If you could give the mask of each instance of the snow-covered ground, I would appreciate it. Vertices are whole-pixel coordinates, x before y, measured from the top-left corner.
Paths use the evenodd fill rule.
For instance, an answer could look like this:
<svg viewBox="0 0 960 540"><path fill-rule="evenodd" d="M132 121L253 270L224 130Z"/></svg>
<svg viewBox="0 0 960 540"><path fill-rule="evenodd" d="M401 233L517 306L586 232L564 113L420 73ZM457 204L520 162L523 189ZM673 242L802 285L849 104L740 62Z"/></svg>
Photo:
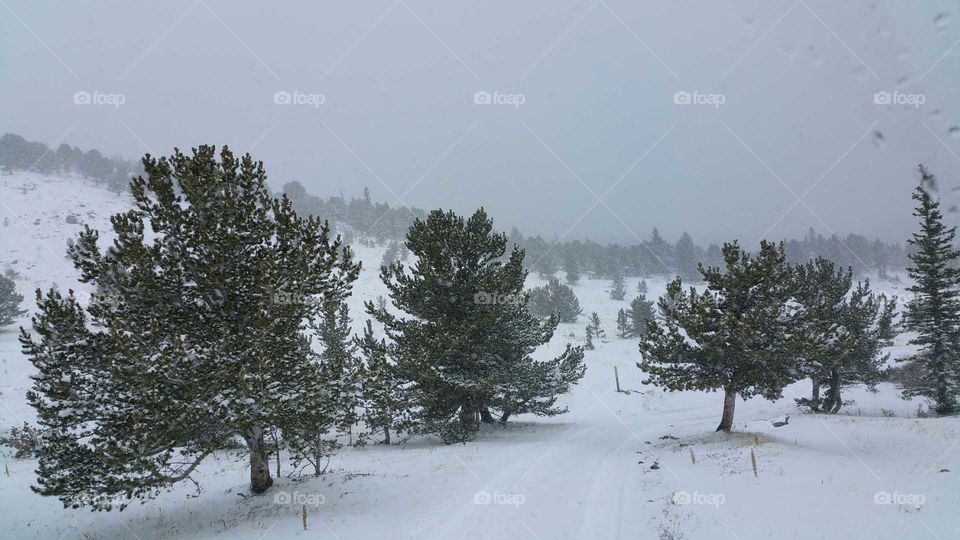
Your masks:
<svg viewBox="0 0 960 540"><path fill-rule="evenodd" d="M613 338L616 311L629 303L609 300L606 281L584 279L574 288L586 313L597 311L609 336L587 354L588 374L563 402L571 412L549 419L521 416L508 426L485 427L476 442L448 447L431 440L414 440L403 446L348 448L335 455L325 476L302 481L281 478L266 496L248 497L246 463L230 453L222 452L204 464L198 477L204 493L192 498L193 486L181 485L153 501L110 514L63 509L58 501L32 494L34 461L14 459L7 448L0 451L6 472L0 479L0 505L7 517L0 521L0 538L253 538L666 538L716 539L792 538L957 538L960 490L954 476L960 473L960 418L916 418L919 401L903 401L894 387L882 384L876 394L857 387L846 396L857 401L837 416L803 414L792 399L807 394L809 383L801 381L788 388L782 401L738 401L734 435L715 434L723 397L715 393L667 393L643 385L635 342ZM18 173L0 177L0 221L10 220L0 231L0 269L13 268L23 276L16 283L33 310L33 289L53 284L84 290L64 253L66 242L86 223L105 232L109 215L128 207L129 200L77 179L64 180ZM24 398L32 368L20 352L13 327L0 333L0 433L34 417ZM364 323L362 302L386 293L376 274L383 248L357 248L365 265L350 305L357 329ZM557 354L567 341L581 341L586 319L563 325L541 355ZM902 285L884 281L873 285L903 298ZM647 279L651 299L664 291L665 282ZM618 368L621 386L630 393L615 393L614 368ZM775 429L770 422L790 415L789 424ZM902 336L893 356L908 352ZM635 294L636 280L630 279L627 301ZM308 509L306 531L300 514L305 502ZM76 215L80 224L67 224L66 215Z"/></svg>

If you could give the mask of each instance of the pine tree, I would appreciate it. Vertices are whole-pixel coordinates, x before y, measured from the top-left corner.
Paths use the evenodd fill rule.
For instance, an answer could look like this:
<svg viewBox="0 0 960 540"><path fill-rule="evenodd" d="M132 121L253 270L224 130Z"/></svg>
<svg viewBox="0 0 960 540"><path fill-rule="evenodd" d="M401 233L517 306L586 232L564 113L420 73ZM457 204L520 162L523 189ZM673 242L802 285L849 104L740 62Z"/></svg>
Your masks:
<svg viewBox="0 0 960 540"><path fill-rule="evenodd" d="M388 266L397 261L400 260L400 247L399 243L395 241L391 241L385 250L381 262L381 267Z"/></svg>
<svg viewBox="0 0 960 540"><path fill-rule="evenodd" d="M446 443L470 440L478 430L481 417L492 422L491 408L508 418L519 403L549 402L557 388L576 383L572 378L559 385L555 377L577 377L581 357L575 348L550 361L556 367L548 372L529 357L534 350L550 340L559 321L555 315L542 322L527 310L527 298L522 289L527 274L523 267L524 252L516 247L505 259L507 236L493 231L492 222L482 208L466 221L452 212L432 211L425 220L416 220L407 235L407 245L417 260L410 269L398 262L380 271L396 312L410 315L407 319L367 303L367 312L383 325L387 335L387 352L409 383L414 406L411 413L420 433L439 434ZM550 408L532 411L547 414ZM549 374L550 380L540 380Z"/></svg>
<svg viewBox="0 0 960 540"><path fill-rule="evenodd" d="M85 312L72 293L64 296L55 289L37 297L38 312L33 319L33 334L21 330L22 348L37 369L28 398L45 430L39 454L37 493L58 497L65 505L106 510L127 505L132 498L148 498L191 476L205 457L239 437L247 444L252 491L259 494L272 486L265 435L276 429L293 438L323 422L325 384L318 366L307 353L305 323L315 319L324 303L342 303L361 269L338 239L331 241L326 223L296 215L288 198L276 199L268 194L264 166L247 155L237 159L228 149L202 145L189 156L177 150L170 158L143 157L144 174L130 182L135 208L111 218L115 240L105 253L99 249L97 232L87 228L69 252L82 280L96 289Z"/></svg>
<svg viewBox="0 0 960 540"><path fill-rule="evenodd" d="M645 296L642 294L632 300L629 308L625 310L625 314L627 321L627 327L625 337L630 338L645 336L648 328L648 321L654 320L653 302L646 300Z"/></svg>
<svg viewBox="0 0 960 540"><path fill-rule="evenodd" d="M528 293L529 300L528 305L530 311L535 315L542 318L547 318L553 315L558 316L560 322L567 323L575 322L582 312L579 302L573 290L555 278L551 278L546 285L531 289Z"/></svg>
<svg viewBox="0 0 960 540"><path fill-rule="evenodd" d="M605 337L605 333L601 326L601 323L598 315L596 312L592 312L589 325L592 326L593 331L593 335L600 339Z"/></svg>
<svg viewBox="0 0 960 540"><path fill-rule="evenodd" d="M621 308L618 312L616 321L617 331L617 338L626 339L633 337L633 326L627 314L626 310Z"/></svg>
<svg viewBox="0 0 960 540"><path fill-rule="evenodd" d="M313 467L315 476L319 476L324 468L323 461L341 447L345 437L352 439L352 426L358 421L361 402L361 382L366 378L357 355L357 346L351 338L349 310L347 304L334 298L323 302L322 310L318 321L314 323L315 332L322 347L322 352L316 354L305 340L306 356L319 367L319 373L324 383L324 391L316 419L310 428L287 434L286 441L291 450L294 466L299 468L302 461Z"/></svg>
<svg viewBox="0 0 960 540"><path fill-rule="evenodd" d="M572 254L568 253L564 259L564 270L566 274L566 282L572 285L577 284L581 276L580 265L576 257Z"/></svg>
<svg viewBox="0 0 960 540"><path fill-rule="evenodd" d="M614 300L621 301L625 298L626 292L625 282L623 277L618 272L612 281L611 285L610 294L610 298Z"/></svg>
<svg viewBox="0 0 960 540"><path fill-rule="evenodd" d="M585 329L585 335L584 350L595 350L595 346L593 342L594 333L594 329L592 323L588 323Z"/></svg>
<svg viewBox="0 0 960 540"><path fill-rule="evenodd" d="M0 275L0 332L5 327L13 323L26 312L18 308L23 300L23 296L17 293L15 283L11 278Z"/></svg>
<svg viewBox="0 0 960 540"><path fill-rule="evenodd" d="M649 375L644 384L654 384L671 391L686 390L724 390L723 416L717 431L731 431L733 423L735 402L738 395L745 399L757 395L778 400L784 387L798 378L798 371L788 348L789 333L790 270L786 264L783 246L762 241L758 255L746 254L735 242L724 245L725 268L709 267L702 271L708 289L699 293L692 287L684 294L682 281L679 277L668 285L667 292L658 302L664 321L649 321L647 335L639 342L642 359L637 365Z"/></svg>
<svg viewBox="0 0 960 540"><path fill-rule="evenodd" d="M362 338L357 338L356 343L365 357L364 377L362 386L363 416L366 427L373 433L382 434L381 443L389 445L392 441L391 432L399 434L411 430L414 424L409 414L413 406L410 399L410 394L396 365L388 359L386 341L375 337L371 321L368 319Z"/></svg>
<svg viewBox="0 0 960 540"><path fill-rule="evenodd" d="M921 165L921 185L914 190L913 197L919 203L913 215L920 219L920 230L912 235L908 242L912 249L909 258L912 264L906 269L914 284L906 289L915 295L907 304L903 320L904 328L917 334L909 343L920 347L920 351L907 359L917 367L920 375L902 390L905 398L921 396L932 400L938 414L949 414L957 411L957 401L960 394L960 359L956 353L960 342L960 274L956 262L960 254L954 247L956 228L944 226L938 203L923 186L935 183L934 177Z"/></svg>
<svg viewBox="0 0 960 540"><path fill-rule="evenodd" d="M678 241L675 247L675 262L677 274L684 280L690 282L699 278L697 249L688 233L684 232Z"/></svg>
<svg viewBox="0 0 960 540"><path fill-rule="evenodd" d="M644 296L648 293L648 288L647 284L645 280L641 279L638 283L637 287L637 291L639 295Z"/></svg>
<svg viewBox="0 0 960 540"><path fill-rule="evenodd" d="M852 384L865 384L871 388L881 379L888 356L881 353L883 347L889 345L893 337L893 318L896 305L895 300L889 302L885 296L871 293L868 280L853 285L852 269L842 270L836 268L833 262L821 257L802 265L797 266L794 271L794 300L798 308L791 318L794 347L803 374L812 380L812 393L810 399L797 399L798 404L809 407L814 411L838 412L842 406L849 403L842 400L841 389ZM826 387L825 397L821 398L821 390Z"/></svg>

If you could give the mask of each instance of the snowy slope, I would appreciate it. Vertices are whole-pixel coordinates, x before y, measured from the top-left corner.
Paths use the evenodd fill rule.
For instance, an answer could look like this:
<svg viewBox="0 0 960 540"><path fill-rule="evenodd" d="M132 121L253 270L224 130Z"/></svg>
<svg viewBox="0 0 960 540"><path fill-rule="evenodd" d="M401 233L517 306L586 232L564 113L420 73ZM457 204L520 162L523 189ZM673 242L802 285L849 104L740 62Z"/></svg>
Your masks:
<svg viewBox="0 0 960 540"><path fill-rule="evenodd" d="M635 343L609 337L587 355L587 376L563 402L571 412L551 419L522 416L506 427L486 427L475 443L445 447L431 440L415 440L403 446L345 449L332 459L328 475L299 482L282 477L268 495L248 498L245 463L224 452L204 464L199 477L204 492L193 498L192 486L181 485L156 500L108 514L63 510L59 502L32 494L34 461L13 459L5 448L0 502L8 517L0 522L0 539L9 538L481 538L943 538L954 538L960 528L958 475L960 462L954 447L960 440L960 419L915 418L918 402L902 401L892 386L883 384L875 395L856 388L847 396L857 401L838 416L804 415L793 406L793 398L807 393L808 382L793 384L778 403L756 399L738 403L736 434L715 434L723 396L713 393L666 393L642 385ZM126 208L130 201L75 179L58 179L20 174L0 177L0 209L11 224L2 228L1 268L12 267L24 276L17 282L22 293L57 282L61 288L76 287L76 274L63 254L66 242L82 225L65 223L69 212L103 232L110 214ZM24 402L31 367L19 352L15 331L1 332L0 432L33 417ZM364 322L362 302L385 292L376 275L383 249L359 247L364 266L350 305L357 330ZM609 336L613 336L616 311L628 303L609 300L606 281L584 280L574 288L586 312L597 311ZM542 355L557 354L568 340L581 340L585 317L577 324L563 324ZM664 282L648 280L651 298L664 292ZM613 367L618 368L621 384L630 394L614 392ZM882 282L880 288L903 296L901 285ZM789 425L775 429L770 421L791 414ZM308 505L307 530L303 530L301 510ZM902 337L894 355L908 352ZM637 281L628 280L629 300Z"/></svg>

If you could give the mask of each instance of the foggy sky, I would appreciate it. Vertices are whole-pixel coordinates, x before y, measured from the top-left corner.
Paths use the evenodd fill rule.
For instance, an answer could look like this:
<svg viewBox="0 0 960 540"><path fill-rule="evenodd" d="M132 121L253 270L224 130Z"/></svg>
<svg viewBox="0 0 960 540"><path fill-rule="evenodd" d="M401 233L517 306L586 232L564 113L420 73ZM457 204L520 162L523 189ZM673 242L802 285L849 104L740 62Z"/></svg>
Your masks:
<svg viewBox="0 0 960 540"><path fill-rule="evenodd" d="M161 2L80 2L0 0L0 7L0 129L55 146L61 142L135 159L146 152L162 155L201 144L227 144L264 161L273 187L298 179L313 193L357 195L368 185L375 199L427 208L451 208L464 213L484 205L502 230L515 225L528 234L632 243L656 225L671 241L686 229L698 242L797 237L811 227L824 234L856 232L901 241L914 226L909 192L916 184L916 164L924 161L939 178L946 204L952 206L960 159L960 109L960 14L954 1L701 1L557 0L528 2L391 0L348 2L256 2L248 0L177 0ZM124 95L121 106L73 103L77 91ZM673 103L677 91L722 95L722 105ZM922 105L876 105L874 92L923 97ZM277 91L322 96L323 104L274 104ZM475 104L477 91L508 95L502 104Z"/></svg>

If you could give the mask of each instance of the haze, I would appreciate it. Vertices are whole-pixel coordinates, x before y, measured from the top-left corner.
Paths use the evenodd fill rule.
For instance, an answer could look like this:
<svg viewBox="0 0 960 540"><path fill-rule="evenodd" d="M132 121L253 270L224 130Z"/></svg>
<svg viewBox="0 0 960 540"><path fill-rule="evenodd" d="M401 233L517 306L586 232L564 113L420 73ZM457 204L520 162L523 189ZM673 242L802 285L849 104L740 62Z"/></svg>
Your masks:
<svg viewBox="0 0 960 540"><path fill-rule="evenodd" d="M687 230L700 242L801 236L810 226L823 234L857 232L890 240L904 240L914 226L910 196L920 161L937 174L947 207L951 206L960 160L959 32L952 2L720 1L715 2L598 0L525 2L389 0L357 2L267 2L212 0L83 3L1 0L0 5L0 129L55 146L61 142L131 158L209 143L229 145L264 161L274 187L298 179L313 193L357 195L368 185L375 199L427 208L488 209L500 228L515 226L527 234L633 243L657 226L669 240ZM77 91L101 97L102 103L75 103ZM703 103L675 103L675 93L684 91ZM876 92L889 92L893 104L875 103ZM123 95L120 105L104 96Z"/></svg>

